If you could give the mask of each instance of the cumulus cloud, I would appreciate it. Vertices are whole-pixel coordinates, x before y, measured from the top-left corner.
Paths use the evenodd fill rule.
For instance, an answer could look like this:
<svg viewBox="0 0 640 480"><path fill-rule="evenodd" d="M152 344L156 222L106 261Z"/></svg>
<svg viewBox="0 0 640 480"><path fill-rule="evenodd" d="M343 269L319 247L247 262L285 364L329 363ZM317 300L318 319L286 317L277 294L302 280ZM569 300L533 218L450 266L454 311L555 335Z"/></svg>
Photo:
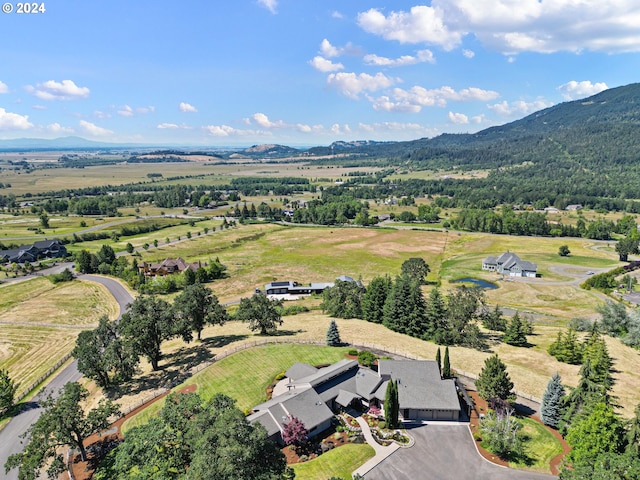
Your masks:
<svg viewBox="0 0 640 480"><path fill-rule="evenodd" d="M277 9L278 1L276 0L258 0L258 4L262 5L264 7L269 10L272 14L276 14L277 13Z"/></svg>
<svg viewBox="0 0 640 480"><path fill-rule="evenodd" d="M501 116L512 116L516 115L520 116L527 115L536 111L552 106L554 104L543 99L537 99L531 102L527 102L523 100L519 100L514 102L510 102L505 101L491 105L487 105L488 108Z"/></svg>
<svg viewBox="0 0 640 480"><path fill-rule="evenodd" d="M462 52L464 57L469 59L474 58L475 54L476 53L471 50L467 49L464 49Z"/></svg>
<svg viewBox="0 0 640 480"><path fill-rule="evenodd" d="M33 127L33 124L29 122L27 115L22 115L10 112L7 112L4 108L0 108L0 130L25 130Z"/></svg>
<svg viewBox="0 0 640 480"><path fill-rule="evenodd" d="M158 124L156 128L159 129L177 129L181 128L176 124L170 123L160 123L162 124Z"/></svg>
<svg viewBox="0 0 640 480"><path fill-rule="evenodd" d="M531 51L547 53L561 51L579 52L583 50L601 51L610 53L619 52L640 51L640 33L637 27L640 17L640 4L636 2L626 2L615 0L587 1L561 0L546 1L530 0L435 0L436 5L441 8L446 18L461 30L472 32L484 44L504 53L516 53L524 51Z"/></svg>
<svg viewBox="0 0 640 480"><path fill-rule="evenodd" d="M455 124L468 124L469 120L468 116L462 113L456 113L449 111L448 116L449 121Z"/></svg>
<svg viewBox="0 0 640 480"><path fill-rule="evenodd" d="M267 135L271 135L271 133L269 132L252 130L248 129L237 129L227 125L209 125L207 126L201 127L208 133L213 136L218 137L246 136Z"/></svg>
<svg viewBox="0 0 640 480"><path fill-rule="evenodd" d="M460 44L463 33L449 28L444 22L442 9L428 6L413 6L409 12L402 11L389 13L386 17L380 10L374 8L358 14L358 25L364 30L373 34L379 35L388 40L395 40L401 43L426 43L440 46L446 50L450 50Z"/></svg>
<svg viewBox="0 0 640 480"><path fill-rule="evenodd" d="M89 88L77 86L72 80L64 80L61 82L57 82L52 79L41 84L37 84L36 86L27 85L25 88L28 92L43 100L71 100L75 99L86 98L89 96L90 92Z"/></svg>
<svg viewBox="0 0 640 480"><path fill-rule="evenodd" d="M181 112L190 113L194 113L198 111L197 108L190 104L185 102L181 102L179 105L179 108Z"/></svg>
<svg viewBox="0 0 640 480"><path fill-rule="evenodd" d="M55 122L47 126L46 129L50 132L54 134L70 134L74 133L74 129L69 127L64 127L59 124L60 123Z"/></svg>
<svg viewBox="0 0 640 480"><path fill-rule="evenodd" d="M571 81L558 87L558 89L566 100L573 100L580 99L594 95L609 88L606 83L602 82L594 83L590 81Z"/></svg>
<svg viewBox="0 0 640 480"><path fill-rule="evenodd" d="M375 110L382 111L417 113L424 107L438 106L442 107L446 106L448 101L488 101L499 97L499 93L494 91L486 90L475 87L466 88L457 91L450 86L446 86L436 89L429 89L419 86L415 86L408 90L397 88L393 89L390 95L386 95L375 98L371 97L369 98Z"/></svg>
<svg viewBox="0 0 640 480"><path fill-rule="evenodd" d="M432 52L428 49L417 51L415 56L405 55L395 59L380 56L373 54L365 55L364 60L365 64L375 66L397 67L427 62L431 63L435 63L435 59Z"/></svg>
<svg viewBox="0 0 640 480"><path fill-rule="evenodd" d="M331 74L327 77L327 85L335 88L349 98L357 99L362 92L372 92L389 87L395 84L399 80L388 77L381 73L372 76L365 73L358 74L352 73L337 73Z"/></svg>
<svg viewBox="0 0 640 480"><path fill-rule="evenodd" d="M333 11L331 15L333 19L334 18L339 19L343 19L344 17L344 16L341 12L337 11Z"/></svg>
<svg viewBox="0 0 640 480"><path fill-rule="evenodd" d="M281 120L274 122L271 121L266 114L262 113L256 113L251 117L253 121L261 127L264 128L277 128L284 127L285 123Z"/></svg>
<svg viewBox="0 0 640 480"><path fill-rule="evenodd" d="M97 110L92 114L97 118L100 119L110 118L112 116L108 113Z"/></svg>
<svg viewBox="0 0 640 480"><path fill-rule="evenodd" d="M341 63L334 63L330 60L326 59L321 56L315 56L309 63L312 67L319 71L324 73L338 71L344 69L344 65Z"/></svg>
<svg viewBox="0 0 640 480"><path fill-rule="evenodd" d="M117 111L117 113L121 116L128 117L132 117L134 114L132 107L128 105L124 105L122 108Z"/></svg>
<svg viewBox="0 0 640 480"><path fill-rule="evenodd" d="M84 120L80 120L79 124L83 132L91 136L96 137L101 137L108 136L114 133L114 132L105 128L96 125L90 122Z"/></svg>
<svg viewBox="0 0 640 480"><path fill-rule="evenodd" d="M358 24L364 31L403 43L423 43L438 45L447 50L459 46L464 35L472 35L487 47L508 55L529 51L544 53L566 51L579 53L584 50L612 53L640 51L640 32L637 27L640 20L640 3L636 1L606 0L586 0L578 2L574 0L432 0L431 6L415 6L408 11L389 12L386 16L381 10L373 8L358 15Z"/></svg>
<svg viewBox="0 0 640 480"><path fill-rule="evenodd" d="M1 80L0 83L0 94L4 94L9 92L8 86L4 83Z"/></svg>
<svg viewBox="0 0 640 480"><path fill-rule="evenodd" d="M330 58L338 57L344 55L356 55L360 53L360 48L356 47L350 42L343 46L339 47L332 45L329 40L325 38L321 43L319 52L320 52L322 56Z"/></svg>

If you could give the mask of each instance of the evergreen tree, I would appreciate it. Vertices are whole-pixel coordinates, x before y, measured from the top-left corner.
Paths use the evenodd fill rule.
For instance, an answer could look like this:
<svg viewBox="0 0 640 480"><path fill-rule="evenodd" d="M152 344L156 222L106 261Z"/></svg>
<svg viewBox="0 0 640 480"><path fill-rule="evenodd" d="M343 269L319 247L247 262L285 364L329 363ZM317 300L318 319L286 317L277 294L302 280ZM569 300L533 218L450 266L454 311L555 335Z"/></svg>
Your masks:
<svg viewBox="0 0 640 480"><path fill-rule="evenodd" d="M515 396L512 392L514 385L509 376L506 370L506 366L499 358L497 353L485 360L484 365L476 382L476 386L479 396L486 400L498 398L507 401L511 402L515 401Z"/></svg>
<svg viewBox="0 0 640 480"><path fill-rule="evenodd" d="M484 327L490 330L499 331L506 331L507 327L507 320L503 317L502 312L498 304L496 304L493 310L482 313L482 323Z"/></svg>
<svg viewBox="0 0 640 480"><path fill-rule="evenodd" d="M338 328L336 322L332 319L326 333L326 344L329 346L337 346L341 345L341 341Z"/></svg>
<svg viewBox="0 0 640 480"><path fill-rule="evenodd" d="M392 281L388 274L383 277L375 277L370 283L364 295L362 303L362 314L364 320L374 323L382 323L383 319L383 311L385 302L392 286Z"/></svg>
<svg viewBox="0 0 640 480"><path fill-rule="evenodd" d="M583 350L584 359L590 361L593 372L593 380L602 386L605 390L609 390L613 383L613 378L611 374L612 360L610 356L604 339L597 329L597 325L594 323L594 327L585 342Z"/></svg>
<svg viewBox="0 0 640 480"><path fill-rule="evenodd" d="M446 345L445 349L443 365L442 372L442 377L445 378L450 378L451 376L451 369L450 364L449 349Z"/></svg>
<svg viewBox="0 0 640 480"><path fill-rule="evenodd" d="M397 384L392 378L388 383L387 386L384 405L385 421L387 428L394 429L398 427L399 421L399 404Z"/></svg>
<svg viewBox="0 0 640 480"><path fill-rule="evenodd" d="M636 406L634 412L634 416L629 422L627 428L626 438L627 444L627 451L628 451L637 458L640 458L640 404Z"/></svg>
<svg viewBox="0 0 640 480"><path fill-rule="evenodd" d="M425 309L426 319L428 326L428 330L426 333L426 338L433 339L437 331L445 329L446 325L447 312L446 303L439 289L435 286L430 292L427 300Z"/></svg>
<svg viewBox="0 0 640 480"><path fill-rule="evenodd" d="M438 347L436 355L436 360L439 370L441 376L442 374L442 364L441 351L440 347Z"/></svg>
<svg viewBox="0 0 640 480"><path fill-rule="evenodd" d="M408 300L411 298L411 283L408 277L404 276L397 276L385 303L383 310L383 324L391 330L402 333L407 333L409 325L409 320L413 312L413 309Z"/></svg>
<svg viewBox="0 0 640 480"><path fill-rule="evenodd" d="M18 386L10 377L8 371L0 368L0 417L12 407L14 403L14 397L17 390Z"/></svg>
<svg viewBox="0 0 640 480"><path fill-rule="evenodd" d="M569 328L565 334L559 331L556 340L549 346L548 350L549 354L555 357L559 361L571 364L581 364L583 359L583 348L577 338L577 334L573 328Z"/></svg>
<svg viewBox="0 0 640 480"><path fill-rule="evenodd" d="M512 318L508 325L505 333L503 337L503 341L508 344L515 346L526 346L528 342L525 334L522 321L517 311Z"/></svg>
<svg viewBox="0 0 640 480"><path fill-rule="evenodd" d="M556 372L549 382L542 398L541 413L541 419L544 424L557 429L561 418L561 410L565 395L565 390L563 384L562 386L560 375Z"/></svg>

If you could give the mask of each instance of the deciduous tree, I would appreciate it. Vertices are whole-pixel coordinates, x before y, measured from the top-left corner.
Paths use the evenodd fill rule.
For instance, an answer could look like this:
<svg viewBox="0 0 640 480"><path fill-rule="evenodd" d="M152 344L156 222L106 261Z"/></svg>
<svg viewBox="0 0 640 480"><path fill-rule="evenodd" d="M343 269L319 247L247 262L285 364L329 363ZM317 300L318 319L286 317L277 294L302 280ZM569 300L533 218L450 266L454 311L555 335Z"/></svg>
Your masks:
<svg viewBox="0 0 640 480"><path fill-rule="evenodd" d="M260 334L265 335L273 332L277 330L277 326L283 323L279 307L283 306L281 300L270 300L266 295L262 294L256 294L249 298L242 298L238 309L236 313L236 318L242 321L249 323L249 329L253 331L260 330Z"/></svg>
<svg viewBox="0 0 640 480"><path fill-rule="evenodd" d="M308 431L301 420L294 416L289 415L289 421L283 424L282 437L285 445L292 445L295 447L299 447L305 444L308 439Z"/></svg>
<svg viewBox="0 0 640 480"><path fill-rule="evenodd" d="M430 271L429 267L426 263L423 258L417 257L413 257L404 261L401 267L401 273L408 276L411 279L421 285L425 283L425 278Z"/></svg>
<svg viewBox="0 0 640 480"><path fill-rule="evenodd" d="M51 478L56 478L64 469L64 464L58 447L67 445L79 450L82 461L87 459L84 441L87 437L108 427L109 423L109 418L118 412L118 407L109 400L102 399L97 407L85 414L81 404L88 396L87 390L76 382L69 382L61 390L56 400L50 395L42 405L44 410L37 421L30 428L26 436L29 442L22 453L11 455L5 465L6 472L18 466L20 480L34 480L39 477L41 470L48 466L47 471Z"/></svg>
<svg viewBox="0 0 640 480"><path fill-rule="evenodd" d="M197 339L200 340L202 331L206 325L224 325L228 319L228 315L226 310L219 302L217 296L213 294L212 290L199 283L195 283L186 287L174 300L173 309L178 322L182 324L178 327L182 334L183 341L190 342L193 338L192 331L197 332Z"/></svg>

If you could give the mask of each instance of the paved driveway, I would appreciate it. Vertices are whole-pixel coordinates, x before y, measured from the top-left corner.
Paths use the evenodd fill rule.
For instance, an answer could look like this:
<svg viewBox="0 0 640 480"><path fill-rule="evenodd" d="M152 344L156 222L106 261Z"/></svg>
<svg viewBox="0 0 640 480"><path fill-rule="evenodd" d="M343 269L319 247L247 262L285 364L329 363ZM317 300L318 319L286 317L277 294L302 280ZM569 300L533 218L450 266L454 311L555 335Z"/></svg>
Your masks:
<svg viewBox="0 0 640 480"><path fill-rule="evenodd" d="M412 429L408 431L415 439L415 446L406 449L401 448L365 475L365 480L404 480L408 479L433 480L547 480L557 478L549 475L519 471L498 466L487 461L478 454L467 426L463 424L459 425L439 425L429 424Z"/></svg>

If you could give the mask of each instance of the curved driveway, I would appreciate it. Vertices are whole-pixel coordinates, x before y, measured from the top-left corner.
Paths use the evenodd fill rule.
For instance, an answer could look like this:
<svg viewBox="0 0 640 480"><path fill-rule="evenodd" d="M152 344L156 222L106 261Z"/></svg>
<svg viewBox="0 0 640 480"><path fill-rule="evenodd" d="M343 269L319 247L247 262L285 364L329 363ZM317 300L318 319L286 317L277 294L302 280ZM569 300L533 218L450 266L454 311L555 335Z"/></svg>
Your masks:
<svg viewBox="0 0 640 480"><path fill-rule="evenodd" d="M415 445L410 448L401 448L384 460L365 475L365 480L395 480L418 479L459 480L546 480L558 478L551 475L510 469L490 463L478 454L467 424L438 424L433 423L408 430L415 440Z"/></svg>
<svg viewBox="0 0 640 480"><path fill-rule="evenodd" d="M79 380L82 375L77 368L77 360L73 362L52 379L45 389L40 392L32 402L27 402L26 407L9 422L0 432L0 478L8 480L18 480L18 469L13 469L5 475L4 471L4 465L9 455L19 453L23 448L21 437L38 418L42 411L38 402L46 398L49 393L55 395L66 383ZM133 301L133 297L129 293L118 281L110 278L91 275L81 275L82 279L99 283L105 286L118 302L120 309L119 317L126 311L127 305Z"/></svg>

